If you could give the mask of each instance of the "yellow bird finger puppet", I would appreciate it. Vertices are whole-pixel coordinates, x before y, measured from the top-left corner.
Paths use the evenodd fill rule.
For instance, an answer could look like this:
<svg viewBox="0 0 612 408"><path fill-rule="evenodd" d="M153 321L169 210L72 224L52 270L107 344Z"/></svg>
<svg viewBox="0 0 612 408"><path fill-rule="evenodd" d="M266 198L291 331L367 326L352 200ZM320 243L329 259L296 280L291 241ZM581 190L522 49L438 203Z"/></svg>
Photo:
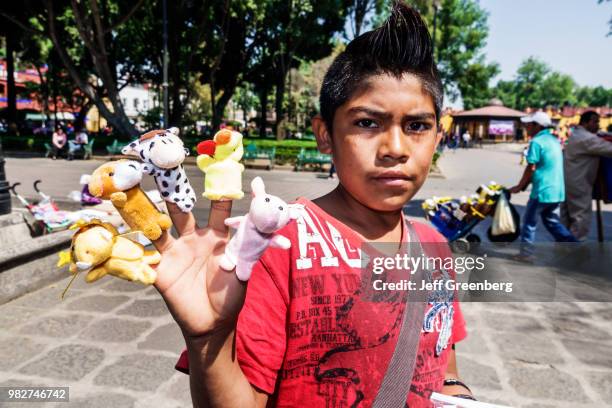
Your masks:
<svg viewBox="0 0 612 408"><path fill-rule="evenodd" d="M110 224L95 219L87 223L80 223L77 230L72 238L70 251L59 252L60 260L58 267L69 262L69 271L75 275L80 272L86 272L85 282L93 282L108 274L130 281L138 282L148 285L155 282L158 273L150 266L160 263L161 255L155 250L150 251L144 249L143 245L128 238L129 234L119 235L116 229Z"/></svg>
<svg viewBox="0 0 612 408"><path fill-rule="evenodd" d="M159 191L164 200L176 204L184 212L190 212L197 201L195 192L190 184L182 164L190 151L184 147L183 142L179 136L179 129L174 127L167 130L152 130L142 135L139 139L132 142L122 149L122 154L138 157L142 160L144 172L154 177Z"/></svg>
<svg viewBox="0 0 612 408"><path fill-rule="evenodd" d="M150 240L157 240L164 230L168 230L172 225L170 217L160 212L141 188L140 183L142 179L142 163L131 160L119 160L106 163L99 167L92 173L89 188L90 193L98 198L109 199L122 217L133 231L141 231Z"/></svg>
<svg viewBox="0 0 612 408"><path fill-rule="evenodd" d="M242 173L245 167L239 162L243 155L242 135L238 132L227 129L223 129L216 133L212 141L206 141L199 143L197 149L199 154L197 158L197 164L201 171L205 173L204 191L203 196L210 200L237 200L242 198L244 194L242 190Z"/></svg>

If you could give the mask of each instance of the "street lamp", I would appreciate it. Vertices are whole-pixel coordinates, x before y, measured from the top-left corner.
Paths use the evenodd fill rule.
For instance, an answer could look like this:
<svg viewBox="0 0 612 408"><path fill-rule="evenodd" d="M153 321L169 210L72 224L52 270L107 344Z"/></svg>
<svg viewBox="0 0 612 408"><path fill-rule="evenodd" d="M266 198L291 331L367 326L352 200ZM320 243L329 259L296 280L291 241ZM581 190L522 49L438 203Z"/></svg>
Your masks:
<svg viewBox="0 0 612 408"><path fill-rule="evenodd" d="M434 10L433 25L433 36L432 42L433 40L432 52L434 60L435 62L435 46L436 38L437 18L438 11L439 9L441 4L441 0L434 0L433 3Z"/></svg>
<svg viewBox="0 0 612 408"><path fill-rule="evenodd" d="M5 162L2 148L1 139L0 141L0 215L10 214L11 210L11 199L9 191L9 184L6 179L5 168Z"/></svg>

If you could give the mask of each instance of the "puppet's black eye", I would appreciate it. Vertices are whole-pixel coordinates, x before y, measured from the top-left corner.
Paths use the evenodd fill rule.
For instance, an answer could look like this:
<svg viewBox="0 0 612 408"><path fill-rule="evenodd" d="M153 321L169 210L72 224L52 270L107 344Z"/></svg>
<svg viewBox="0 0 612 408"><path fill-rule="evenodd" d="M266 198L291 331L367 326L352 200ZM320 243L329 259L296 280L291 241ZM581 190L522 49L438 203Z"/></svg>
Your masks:
<svg viewBox="0 0 612 408"><path fill-rule="evenodd" d="M265 202L270 202L270 198L266 197L265 200Z"/></svg>
<svg viewBox="0 0 612 408"><path fill-rule="evenodd" d="M113 171L112 173L111 171L109 174L110 177L113 177L114 175Z"/></svg>
<svg viewBox="0 0 612 408"><path fill-rule="evenodd" d="M283 207L282 206L277 207L280 208L278 209L282 211L283 209Z"/></svg>

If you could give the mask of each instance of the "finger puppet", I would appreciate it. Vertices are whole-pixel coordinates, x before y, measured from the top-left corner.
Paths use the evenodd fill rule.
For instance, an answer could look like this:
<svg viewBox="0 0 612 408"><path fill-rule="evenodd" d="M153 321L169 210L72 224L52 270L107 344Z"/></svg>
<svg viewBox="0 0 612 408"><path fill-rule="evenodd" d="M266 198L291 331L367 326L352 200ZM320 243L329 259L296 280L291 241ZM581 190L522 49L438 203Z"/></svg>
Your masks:
<svg viewBox="0 0 612 408"><path fill-rule="evenodd" d="M301 205L289 205L278 197L266 193L263 181L260 177L255 177L251 184L253 196L250 206L249 213L243 216L232 217L225 220L225 224L237 230L226 247L220 262L220 267L225 270L230 271L235 267L237 277L242 281L247 281L250 277L253 265L256 263L268 246L287 249L291 246L290 240L283 236L274 233L286 225L290 220L298 217L299 211L302 207Z"/></svg>
<svg viewBox="0 0 612 408"><path fill-rule="evenodd" d="M75 224L72 228L78 228L72 238L70 251L60 252L60 260L57 267L69 264L69 271L75 275L80 272L86 272L85 282L93 282L108 274L130 281L140 282L147 285L155 282L157 275L155 270L149 266L159 263L162 256L155 250L149 251L127 234L119 235L116 229L111 224L96 220L88 222L81 221Z"/></svg>
<svg viewBox="0 0 612 408"><path fill-rule="evenodd" d="M242 173L245 167L239 162L243 154L242 135L238 132L227 129L223 129L216 133L212 141L207 141L201 142L198 146L197 166L205 173L204 191L203 196L211 200L226 200L241 199L244 194L242 191Z"/></svg>
<svg viewBox="0 0 612 408"><path fill-rule="evenodd" d="M153 176L161 195L165 201L174 203L184 212L191 211L196 201L196 196L193 188L190 184L182 164L189 152L185 147L179 136L179 129L175 127L166 130L155 130L145 133L137 140L129 144L122 149L123 155L138 156L143 162L143 172Z"/></svg>
<svg viewBox="0 0 612 408"><path fill-rule="evenodd" d="M116 209L133 231L141 231L150 240L157 240L161 235L163 230L169 229L172 223L168 215L161 213L140 187L140 183L142 179L142 164L132 160L119 160L106 163L96 169L92 174L89 186L90 194L103 199L110 199Z"/></svg>

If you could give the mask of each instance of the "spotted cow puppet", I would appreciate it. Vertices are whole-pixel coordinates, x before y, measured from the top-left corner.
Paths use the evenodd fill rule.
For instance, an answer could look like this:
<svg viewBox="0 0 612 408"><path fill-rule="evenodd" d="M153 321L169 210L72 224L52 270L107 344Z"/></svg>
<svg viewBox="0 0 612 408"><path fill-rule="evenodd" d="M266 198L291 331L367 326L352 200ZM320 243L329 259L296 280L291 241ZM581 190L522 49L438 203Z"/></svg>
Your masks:
<svg viewBox="0 0 612 408"><path fill-rule="evenodd" d="M129 144L122 149L122 153L126 155L137 156L143 161L143 172L153 176L161 195L165 201L175 203L184 213L192 210L196 201L196 195L187 177L182 164L185 158L189 153L179 136L179 129L174 127L166 130L153 130L144 134L137 140Z"/></svg>

